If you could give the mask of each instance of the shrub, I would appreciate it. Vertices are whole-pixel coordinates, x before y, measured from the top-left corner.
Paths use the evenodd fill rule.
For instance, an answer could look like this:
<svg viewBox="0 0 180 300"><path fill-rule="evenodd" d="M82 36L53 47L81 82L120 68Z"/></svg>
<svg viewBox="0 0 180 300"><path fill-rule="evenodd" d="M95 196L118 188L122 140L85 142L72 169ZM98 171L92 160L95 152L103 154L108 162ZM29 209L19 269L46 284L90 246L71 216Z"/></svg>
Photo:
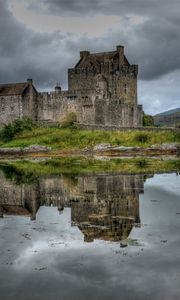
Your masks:
<svg viewBox="0 0 180 300"><path fill-rule="evenodd" d="M114 140L112 141L114 145L115 145L119 146L123 144L123 141L119 138L114 138L116 139L112 139Z"/></svg>
<svg viewBox="0 0 180 300"><path fill-rule="evenodd" d="M137 166L140 168L146 168L148 165L147 161L144 159L139 160L137 162Z"/></svg>
<svg viewBox="0 0 180 300"><path fill-rule="evenodd" d="M149 137L148 134L144 133L138 133L135 137L135 141L141 143L145 143L149 141Z"/></svg>
<svg viewBox="0 0 180 300"><path fill-rule="evenodd" d="M35 122L28 118L23 118L21 119L17 119L10 123L4 126L0 133L0 138L5 142L11 141L16 135L18 133L23 131L24 130L30 130L37 126L36 125Z"/></svg>
<svg viewBox="0 0 180 300"><path fill-rule="evenodd" d="M176 130L174 133L174 140L178 142L180 142L180 130Z"/></svg>
<svg viewBox="0 0 180 300"><path fill-rule="evenodd" d="M31 170L29 172L29 168L25 171L17 168L12 165L4 164L6 165L0 165L0 170L3 170L4 173L6 178L7 179L13 182L17 185L26 184L31 184L35 182L37 178Z"/></svg>
<svg viewBox="0 0 180 300"><path fill-rule="evenodd" d="M143 115L143 125L144 127L149 126L154 126L154 120L153 116L145 114L144 112Z"/></svg>
<svg viewBox="0 0 180 300"><path fill-rule="evenodd" d="M70 112L70 114L69 112L61 123L61 127L64 128L73 127L75 122L76 122L77 118L76 114L74 112Z"/></svg>

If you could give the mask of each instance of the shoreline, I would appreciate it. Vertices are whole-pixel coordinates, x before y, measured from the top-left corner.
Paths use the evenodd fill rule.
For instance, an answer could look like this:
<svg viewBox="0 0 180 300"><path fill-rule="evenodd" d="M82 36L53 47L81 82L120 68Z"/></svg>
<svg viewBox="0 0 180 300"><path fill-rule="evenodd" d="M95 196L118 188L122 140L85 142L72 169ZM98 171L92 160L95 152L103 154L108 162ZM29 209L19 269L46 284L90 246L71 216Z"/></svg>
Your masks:
<svg viewBox="0 0 180 300"><path fill-rule="evenodd" d="M153 157L172 156L176 157L180 156L180 144L171 144L153 145L149 147L129 147L121 146L115 147L108 144L99 144L92 148L78 149L70 149L54 150L50 147L37 145L32 145L28 147L23 148L19 147L4 148L0 147L0 159L6 158L7 159L17 158L40 157L48 158L53 157L64 157L62 156L68 157L68 156L72 157L85 156L90 157L97 156L108 157L135 157Z"/></svg>

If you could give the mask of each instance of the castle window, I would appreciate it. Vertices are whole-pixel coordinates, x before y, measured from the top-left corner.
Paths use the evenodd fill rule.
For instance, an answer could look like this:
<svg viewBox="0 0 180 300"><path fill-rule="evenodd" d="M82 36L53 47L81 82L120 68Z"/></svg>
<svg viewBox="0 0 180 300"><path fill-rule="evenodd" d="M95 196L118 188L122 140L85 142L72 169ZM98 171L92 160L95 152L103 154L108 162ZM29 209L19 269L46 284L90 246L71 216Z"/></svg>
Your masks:
<svg viewBox="0 0 180 300"><path fill-rule="evenodd" d="M128 91L128 87L127 84L124 84L124 92L126 95Z"/></svg>

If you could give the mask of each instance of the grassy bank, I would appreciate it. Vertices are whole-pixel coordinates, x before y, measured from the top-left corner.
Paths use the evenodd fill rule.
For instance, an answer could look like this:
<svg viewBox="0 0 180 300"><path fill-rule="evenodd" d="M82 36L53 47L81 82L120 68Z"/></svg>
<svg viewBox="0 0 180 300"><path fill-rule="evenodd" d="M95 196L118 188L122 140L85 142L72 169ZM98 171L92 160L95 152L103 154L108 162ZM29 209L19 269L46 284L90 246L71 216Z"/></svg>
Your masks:
<svg viewBox="0 0 180 300"><path fill-rule="evenodd" d="M64 158L46 160L42 161L27 161L25 160L1 162L0 165L0 169L3 170L6 175L6 177L18 183L25 182L31 182L39 176L67 174L65 175L93 174L113 173L132 174L149 174L169 172L180 172L180 160L162 160L149 158L147 159L133 158L135 159L118 159L102 160L82 158Z"/></svg>
<svg viewBox="0 0 180 300"><path fill-rule="evenodd" d="M84 130L69 128L54 128L34 128L31 130L25 130L17 134L12 140L8 142L4 142L0 138L0 147L26 147L33 144L51 146L53 150L78 149L91 148L98 144L103 143L109 143L115 146L137 146L148 147L154 144L173 143L180 143L180 133L164 130L153 132L155 131L147 131L129 130L124 132L118 131L111 131L89 130Z"/></svg>

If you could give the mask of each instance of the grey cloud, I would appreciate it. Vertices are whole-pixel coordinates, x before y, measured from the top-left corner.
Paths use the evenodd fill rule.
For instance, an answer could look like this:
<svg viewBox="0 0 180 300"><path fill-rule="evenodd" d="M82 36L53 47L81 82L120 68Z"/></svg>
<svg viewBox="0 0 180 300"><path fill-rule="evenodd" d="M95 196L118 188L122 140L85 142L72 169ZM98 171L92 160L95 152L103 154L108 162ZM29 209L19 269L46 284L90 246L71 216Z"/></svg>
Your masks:
<svg viewBox="0 0 180 300"><path fill-rule="evenodd" d="M62 15L66 14L79 15L84 14L84 16L91 14L110 14L120 15L136 13L144 15L157 14L163 15L165 10L168 14L175 10L173 5L167 0L152 0L148 1L142 0L110 0L112 1L104 0L75 0L77 1L71 0L41 0L37 2L39 3L34 3L28 6L35 10L40 10L42 6L45 7L44 12L51 12L57 15ZM174 4L179 5L178 0L173 0Z"/></svg>
<svg viewBox="0 0 180 300"><path fill-rule="evenodd" d="M162 112L166 110L175 108L180 106L179 86L180 76L180 72L179 70L164 76L157 80L139 80L138 85L139 86L138 93L139 103L142 103L145 111L146 112L150 114L155 114L158 112Z"/></svg>
<svg viewBox="0 0 180 300"><path fill-rule="evenodd" d="M130 35L130 39L127 42L129 45L127 49L130 53L130 57L134 57L135 61L140 65L140 72L141 78L146 79L151 79L156 78L180 68L180 46L179 41L180 37L180 33L176 24L169 22L160 20L156 22L153 18L142 25L143 26L137 26ZM131 40L131 35L133 38L133 32L136 39Z"/></svg>
<svg viewBox="0 0 180 300"><path fill-rule="evenodd" d="M56 15L65 16L63 15L84 16L84 22L86 22L85 17L91 14L111 14L121 16L121 21L119 29L109 32L97 41L95 39L81 38L77 40L78 44L74 45L74 50L76 51L80 49L81 45L86 45L90 50L93 44L95 51L99 50L99 45L101 45L101 50L108 50L110 44L115 45L122 42L126 47L127 54L132 61L140 65L140 78L145 79L150 79L157 78L163 75L180 68L180 46L179 42L180 38L180 20L179 18L180 2L176 0L173 0L170 4L169 0L153 0L149 1L139 0L117 0L107 1L103 0L95 1L79 0L75 1L71 0L68 1L64 0L41 0L40 3L47 8L46 12L50 12ZM131 18L133 13L134 14L145 19L142 22L133 24ZM38 9L37 8L34 3L34 9Z"/></svg>
<svg viewBox="0 0 180 300"><path fill-rule="evenodd" d="M0 37L0 66L1 70L0 75L0 82L23 81L28 77L33 77L33 78L38 86L47 87L54 85L56 81L60 81L65 85L65 74L67 66L67 60L71 61L72 59L67 49L66 42L70 39L71 35L59 32L52 33L41 33L35 32L29 29L24 25L17 21L8 9L8 6L2 0L0 3L0 26L1 30Z"/></svg>
<svg viewBox="0 0 180 300"><path fill-rule="evenodd" d="M102 0L97 1L79 0L75 1L71 0L67 1L68 0L41 0L40 3L46 7L46 11L57 15L80 16L85 18L90 14L94 15L99 14L111 14L120 16L123 19L121 27L117 31L109 32L106 36L105 47L112 42L112 44L123 43L127 45L129 56L133 58L135 62L141 66L140 71L140 77L144 79L150 79L155 78L172 71L180 68L180 43L179 45L180 33L179 29L180 23L179 16L180 2L176 0L169 2L169 0L153 0L149 1L139 0L114 0L110 1ZM141 17L146 18L143 23L137 24L130 24L129 15L135 14ZM88 48L95 44L93 38L89 41L84 41ZM103 44L103 38L100 38L100 43ZM37 9L36 3L33 9ZM77 42L81 45L81 40ZM96 44L95 51L98 47Z"/></svg>
<svg viewBox="0 0 180 300"><path fill-rule="evenodd" d="M90 12L94 14L112 14L121 16L119 28L109 31L101 37L89 37L86 35L76 36L76 34L57 31L52 33L42 33L31 30L19 22L15 18L8 8L8 2L0 1L0 26L1 30L0 35L0 82L6 82L23 81L28 77L32 77L37 87L42 89L47 88L51 88L59 81L64 89L67 85L67 68L72 68L79 58L79 51L86 49L92 52L113 50L117 44L121 44L125 45L125 53L131 63L139 64L139 78L143 80L148 80L149 84L144 81L140 82L141 92L140 96L145 107L149 107L149 97L157 98L155 94L160 84L163 85L163 76L167 74L173 74L176 79L176 74L180 68L180 29L180 20L178 14L180 7L180 3L174 0L170 4L168 0L162 1L143 1L145 0L121 1L70 1L44 0L38 1L39 8L34 6L33 9L39 9L39 14L43 13L40 9L40 4L46 5L51 13L62 15L83 16L86 23L85 18ZM158 94L162 110L166 109L171 88L166 88L167 93ZM135 14L144 18L142 22L133 24L130 14ZM171 107L175 106L179 100L177 96L179 92L176 86L176 94L171 96ZM151 80L156 79L156 86ZM150 91L147 97L146 90ZM154 93L151 87L155 88ZM144 89L147 85L148 89ZM168 86L168 79L166 83ZM162 104L162 97L164 97Z"/></svg>

